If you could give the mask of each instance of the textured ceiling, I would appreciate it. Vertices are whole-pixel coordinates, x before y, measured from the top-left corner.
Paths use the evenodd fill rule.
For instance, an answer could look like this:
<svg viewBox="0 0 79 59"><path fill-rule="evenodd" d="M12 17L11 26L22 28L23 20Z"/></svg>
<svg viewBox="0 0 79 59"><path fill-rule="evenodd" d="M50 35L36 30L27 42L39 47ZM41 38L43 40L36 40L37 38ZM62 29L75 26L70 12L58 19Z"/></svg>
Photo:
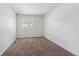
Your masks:
<svg viewBox="0 0 79 59"><path fill-rule="evenodd" d="M61 4L57 3L11 3L13 4L9 4L15 11L17 14L21 14L32 15L44 15L54 9Z"/></svg>

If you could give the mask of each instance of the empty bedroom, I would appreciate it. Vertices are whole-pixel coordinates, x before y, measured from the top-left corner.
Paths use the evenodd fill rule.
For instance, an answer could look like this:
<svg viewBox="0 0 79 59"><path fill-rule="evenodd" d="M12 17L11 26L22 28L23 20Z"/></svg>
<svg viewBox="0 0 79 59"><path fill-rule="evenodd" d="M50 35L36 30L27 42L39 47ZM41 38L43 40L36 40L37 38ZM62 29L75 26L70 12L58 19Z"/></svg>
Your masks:
<svg viewBox="0 0 79 59"><path fill-rule="evenodd" d="M78 47L79 43L79 3L0 3L0 55L3 56L78 56L79 54L79 45Z"/></svg>

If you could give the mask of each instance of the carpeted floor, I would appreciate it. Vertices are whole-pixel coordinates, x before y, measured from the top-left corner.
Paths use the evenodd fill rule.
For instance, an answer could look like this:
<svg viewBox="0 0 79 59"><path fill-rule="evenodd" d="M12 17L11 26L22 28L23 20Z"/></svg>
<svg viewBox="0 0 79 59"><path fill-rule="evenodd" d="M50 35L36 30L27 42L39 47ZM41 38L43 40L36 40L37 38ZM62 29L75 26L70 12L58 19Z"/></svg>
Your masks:
<svg viewBox="0 0 79 59"><path fill-rule="evenodd" d="M73 56L73 54L60 47L54 43L43 37L33 37L31 38L20 38L16 39L16 41L4 52L2 56Z"/></svg>

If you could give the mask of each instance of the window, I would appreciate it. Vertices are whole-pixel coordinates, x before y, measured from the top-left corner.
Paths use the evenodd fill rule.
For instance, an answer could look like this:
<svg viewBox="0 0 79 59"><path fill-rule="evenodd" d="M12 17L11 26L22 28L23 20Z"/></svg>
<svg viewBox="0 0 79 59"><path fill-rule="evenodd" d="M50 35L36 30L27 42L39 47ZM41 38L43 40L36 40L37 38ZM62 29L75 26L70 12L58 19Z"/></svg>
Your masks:
<svg viewBox="0 0 79 59"><path fill-rule="evenodd" d="M30 28L34 27L33 26L33 18L29 17L29 18L24 19L23 23L23 27Z"/></svg>

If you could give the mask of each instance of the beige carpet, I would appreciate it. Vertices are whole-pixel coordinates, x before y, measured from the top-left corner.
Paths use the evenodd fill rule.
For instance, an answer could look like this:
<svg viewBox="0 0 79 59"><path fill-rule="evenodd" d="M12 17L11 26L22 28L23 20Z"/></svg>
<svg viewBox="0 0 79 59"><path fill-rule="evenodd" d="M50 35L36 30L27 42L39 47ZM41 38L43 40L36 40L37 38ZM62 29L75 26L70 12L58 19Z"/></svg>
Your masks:
<svg viewBox="0 0 79 59"><path fill-rule="evenodd" d="M20 38L16 39L16 40L3 54L3 56L73 56L73 54L60 47L54 43L43 37L35 37L33 38Z"/></svg>

